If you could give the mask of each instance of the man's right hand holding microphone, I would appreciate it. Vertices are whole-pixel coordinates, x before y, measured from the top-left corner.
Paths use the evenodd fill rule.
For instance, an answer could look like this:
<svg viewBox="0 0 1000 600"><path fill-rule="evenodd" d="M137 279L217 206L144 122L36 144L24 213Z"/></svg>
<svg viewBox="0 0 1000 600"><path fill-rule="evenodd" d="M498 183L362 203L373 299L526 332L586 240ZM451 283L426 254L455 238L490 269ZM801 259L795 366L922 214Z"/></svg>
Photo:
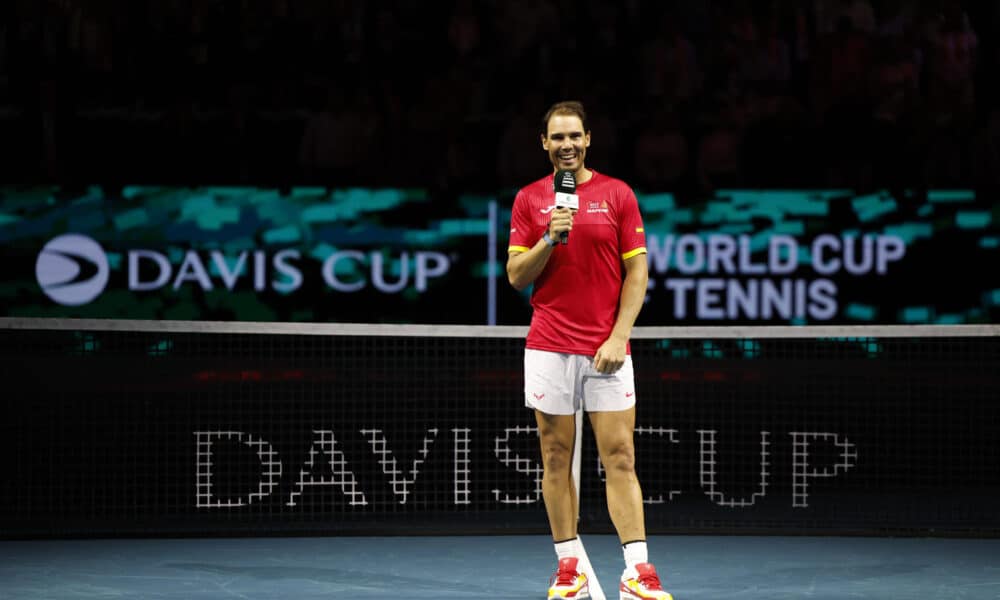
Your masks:
<svg viewBox="0 0 1000 600"><path fill-rule="evenodd" d="M575 210L567 207L553 208L550 217L550 221L548 229L548 234L551 240L556 241L561 241L565 244L568 238L568 234L572 227Z"/></svg>

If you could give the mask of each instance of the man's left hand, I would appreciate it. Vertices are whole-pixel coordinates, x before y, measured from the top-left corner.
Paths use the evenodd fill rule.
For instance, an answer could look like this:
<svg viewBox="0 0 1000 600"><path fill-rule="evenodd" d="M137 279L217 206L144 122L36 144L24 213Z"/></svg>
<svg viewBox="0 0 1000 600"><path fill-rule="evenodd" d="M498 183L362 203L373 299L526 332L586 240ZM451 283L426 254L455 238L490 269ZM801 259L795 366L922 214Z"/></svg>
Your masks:
<svg viewBox="0 0 1000 600"><path fill-rule="evenodd" d="M598 349L594 357L594 367L599 373L610 374L617 372L625 362L627 342L614 338L609 338Z"/></svg>

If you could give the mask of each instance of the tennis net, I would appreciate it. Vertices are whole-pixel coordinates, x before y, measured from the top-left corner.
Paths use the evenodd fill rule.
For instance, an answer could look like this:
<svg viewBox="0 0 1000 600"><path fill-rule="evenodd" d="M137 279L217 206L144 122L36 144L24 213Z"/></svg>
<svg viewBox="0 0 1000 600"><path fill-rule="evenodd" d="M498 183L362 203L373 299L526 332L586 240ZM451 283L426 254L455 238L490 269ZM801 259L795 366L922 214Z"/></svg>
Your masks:
<svg viewBox="0 0 1000 600"><path fill-rule="evenodd" d="M541 496L541 468L533 416L523 405L522 371L524 327L30 319L0 318L4 396L3 455L7 466L0 507L0 530L7 536L314 533L332 534L539 533L547 531ZM637 469L644 496L647 529L652 533L731 533L997 536L1000 530L996 499L1000 493L1000 344L997 326L636 327L632 342L637 391ZM597 456L589 426L582 433L581 532L611 533Z"/></svg>

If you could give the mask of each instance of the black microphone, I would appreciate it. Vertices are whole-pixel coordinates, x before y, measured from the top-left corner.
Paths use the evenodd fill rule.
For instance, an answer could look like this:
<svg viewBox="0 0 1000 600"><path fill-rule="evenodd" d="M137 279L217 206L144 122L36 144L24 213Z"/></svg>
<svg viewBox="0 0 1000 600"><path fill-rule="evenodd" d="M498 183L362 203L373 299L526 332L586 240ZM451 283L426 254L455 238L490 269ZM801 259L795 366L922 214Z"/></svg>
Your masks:
<svg viewBox="0 0 1000 600"><path fill-rule="evenodd" d="M579 210L579 197L575 194L576 186L575 175L573 171L567 170L559 170L554 174L555 208L569 208L575 210ZM562 244L568 244L568 232L561 232L560 239Z"/></svg>

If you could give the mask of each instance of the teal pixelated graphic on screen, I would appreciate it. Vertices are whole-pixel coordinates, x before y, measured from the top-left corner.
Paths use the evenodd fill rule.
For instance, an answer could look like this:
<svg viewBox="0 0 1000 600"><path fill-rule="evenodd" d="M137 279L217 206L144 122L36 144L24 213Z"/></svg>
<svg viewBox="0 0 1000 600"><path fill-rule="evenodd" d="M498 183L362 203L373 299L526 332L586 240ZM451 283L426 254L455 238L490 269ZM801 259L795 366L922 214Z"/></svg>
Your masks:
<svg viewBox="0 0 1000 600"><path fill-rule="evenodd" d="M0 314L8 316L85 317L108 318L494 324L526 325L531 319L531 289L516 293L505 281L506 246L514 190L439 198L426 189L200 187L130 186L114 190L90 185L74 190L49 186L0 187L0 241L7 269L0 290ZM849 190L726 190L693 202L666 193L636 194L644 222L650 285L638 325L724 324L979 323L1000 320L996 289L1000 289L1000 231L998 202L965 190L854 193Z"/></svg>

